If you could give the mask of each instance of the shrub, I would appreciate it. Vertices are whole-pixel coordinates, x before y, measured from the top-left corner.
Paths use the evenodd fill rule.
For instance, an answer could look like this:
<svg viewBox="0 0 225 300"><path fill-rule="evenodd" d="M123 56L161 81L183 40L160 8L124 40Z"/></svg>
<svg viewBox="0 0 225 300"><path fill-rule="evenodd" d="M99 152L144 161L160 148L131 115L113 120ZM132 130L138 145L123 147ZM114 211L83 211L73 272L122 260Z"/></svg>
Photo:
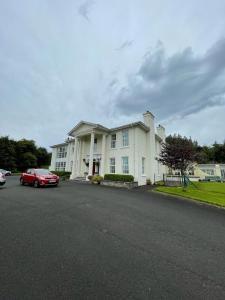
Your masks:
<svg viewBox="0 0 225 300"><path fill-rule="evenodd" d="M94 175L89 175L88 178L90 180L92 180L93 176Z"/></svg>
<svg viewBox="0 0 225 300"><path fill-rule="evenodd" d="M132 182L134 181L134 177L132 175L122 174L105 174L104 179L105 180L117 181L126 182Z"/></svg>
<svg viewBox="0 0 225 300"><path fill-rule="evenodd" d="M151 180L149 179L147 179L146 182L147 185L152 185Z"/></svg>
<svg viewBox="0 0 225 300"><path fill-rule="evenodd" d="M63 180L69 179L71 174L71 172L61 171L51 171L52 173L58 176Z"/></svg>
<svg viewBox="0 0 225 300"><path fill-rule="evenodd" d="M103 179L103 177L99 175L96 175L92 176L92 180L91 178L92 183L96 183L100 184L100 183Z"/></svg>
<svg viewBox="0 0 225 300"><path fill-rule="evenodd" d="M156 180L155 185L160 186L164 186L165 185L164 181L157 181Z"/></svg>

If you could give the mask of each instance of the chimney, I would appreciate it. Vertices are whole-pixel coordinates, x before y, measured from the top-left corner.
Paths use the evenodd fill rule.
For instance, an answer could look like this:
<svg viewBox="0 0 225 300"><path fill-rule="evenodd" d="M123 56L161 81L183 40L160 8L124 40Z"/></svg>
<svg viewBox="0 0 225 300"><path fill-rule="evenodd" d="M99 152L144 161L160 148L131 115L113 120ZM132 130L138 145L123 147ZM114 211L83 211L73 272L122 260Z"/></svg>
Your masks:
<svg viewBox="0 0 225 300"><path fill-rule="evenodd" d="M154 116L150 111L146 111L143 115L144 120L144 124L150 128L151 129L155 128L154 127Z"/></svg>
<svg viewBox="0 0 225 300"><path fill-rule="evenodd" d="M165 128L161 125L159 124L156 129L156 131L159 137L164 141L165 141L166 136L165 132Z"/></svg>

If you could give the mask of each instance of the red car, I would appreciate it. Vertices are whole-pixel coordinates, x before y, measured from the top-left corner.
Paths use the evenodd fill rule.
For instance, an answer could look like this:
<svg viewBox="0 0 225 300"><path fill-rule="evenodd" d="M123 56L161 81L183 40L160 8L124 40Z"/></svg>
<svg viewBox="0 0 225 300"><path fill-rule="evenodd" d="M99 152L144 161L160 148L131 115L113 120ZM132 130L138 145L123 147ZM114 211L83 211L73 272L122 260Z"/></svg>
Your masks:
<svg viewBox="0 0 225 300"><path fill-rule="evenodd" d="M27 172L21 174L20 180L20 184L22 185L27 184L35 186L33 187L48 186L57 186L59 183L59 176L56 175L45 169L28 169Z"/></svg>

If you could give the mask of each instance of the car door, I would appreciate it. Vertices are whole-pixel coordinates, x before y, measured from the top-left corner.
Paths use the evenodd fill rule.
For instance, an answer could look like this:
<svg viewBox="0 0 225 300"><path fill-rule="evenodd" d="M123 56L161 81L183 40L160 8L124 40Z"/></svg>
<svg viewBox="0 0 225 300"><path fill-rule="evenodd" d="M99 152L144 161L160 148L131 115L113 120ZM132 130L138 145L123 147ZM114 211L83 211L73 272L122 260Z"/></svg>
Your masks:
<svg viewBox="0 0 225 300"><path fill-rule="evenodd" d="M29 181L30 169L29 169L24 173L23 174L23 180L25 183L29 183Z"/></svg>
<svg viewBox="0 0 225 300"><path fill-rule="evenodd" d="M35 170L33 169L30 170L29 179L29 184L33 184L35 180L36 176L35 174Z"/></svg>

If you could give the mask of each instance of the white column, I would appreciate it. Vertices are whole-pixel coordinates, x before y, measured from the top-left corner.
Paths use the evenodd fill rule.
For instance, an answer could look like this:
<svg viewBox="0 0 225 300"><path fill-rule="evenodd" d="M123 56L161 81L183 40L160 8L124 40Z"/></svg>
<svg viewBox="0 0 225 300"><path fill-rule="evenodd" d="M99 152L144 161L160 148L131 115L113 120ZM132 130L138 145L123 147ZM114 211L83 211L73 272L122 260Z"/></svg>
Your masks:
<svg viewBox="0 0 225 300"><path fill-rule="evenodd" d="M81 138L79 138L78 151L78 156L77 158L78 160L77 173L79 177L81 174L81 160L82 152L81 154L82 150L82 142Z"/></svg>
<svg viewBox="0 0 225 300"><path fill-rule="evenodd" d="M70 179L74 179L76 176L76 169L77 153L77 146L78 142L77 138L75 138L74 145L73 161L72 172L70 176Z"/></svg>
<svg viewBox="0 0 225 300"><path fill-rule="evenodd" d="M106 140L106 136L107 135L103 134L102 139L102 143L101 156L101 160L100 164L101 168L101 176L104 176L105 170L105 152Z"/></svg>
<svg viewBox="0 0 225 300"><path fill-rule="evenodd" d="M89 161L89 168L88 175L90 176L92 175L93 167L93 157L94 143L94 139L95 135L93 131L91 134L90 148Z"/></svg>

